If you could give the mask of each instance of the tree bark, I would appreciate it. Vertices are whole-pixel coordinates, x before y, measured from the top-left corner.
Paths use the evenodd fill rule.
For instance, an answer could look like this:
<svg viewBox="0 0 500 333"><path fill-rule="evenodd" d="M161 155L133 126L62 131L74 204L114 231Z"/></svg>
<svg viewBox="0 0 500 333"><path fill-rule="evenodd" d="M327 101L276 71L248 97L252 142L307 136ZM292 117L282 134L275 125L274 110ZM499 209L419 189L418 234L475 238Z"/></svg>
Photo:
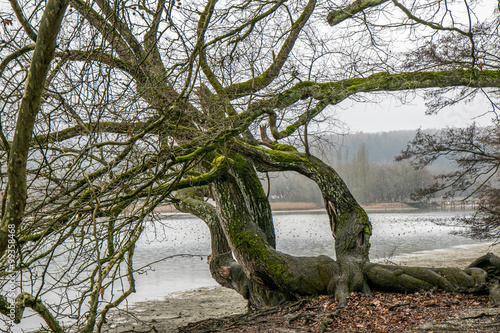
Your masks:
<svg viewBox="0 0 500 333"><path fill-rule="evenodd" d="M211 215L218 229L217 233L211 229L212 235L225 242L237 262L227 257L225 262L211 259L211 272L219 283L237 290L255 307L275 305L283 301L294 300L302 296L325 294L335 295L341 307L345 306L349 293L355 291L370 293L372 289L399 292L438 289L471 293L484 293L488 291L494 296L499 284L494 284L485 269L498 273L500 265L496 264L497 257L491 256L463 270L452 268L436 268L402 267L370 263L368 257L371 226L365 212L356 202L334 170L314 157L296 152L271 151L242 144L236 149L246 157L234 153L228 160L229 166L213 185L216 207L216 215L212 210ZM323 194L335 241L336 261L326 256L310 257L295 257L276 251L274 244L270 241L272 219L268 202L251 161L267 171L295 170L316 181ZM212 256L219 250L214 246Z"/></svg>
<svg viewBox="0 0 500 333"><path fill-rule="evenodd" d="M31 145L31 140L35 119L39 111L42 93L44 89L45 80L53 58L56 45L56 40L64 14L68 4L68 0L49 0L43 14L29 71L26 85L19 110L14 137L10 149L8 163L8 180L6 204L0 227L0 257L2 257L7 247L8 241L8 225L13 223L16 231L23 218L27 195L26 182L26 166L28 151Z"/></svg>
<svg viewBox="0 0 500 333"><path fill-rule="evenodd" d="M261 307L265 305L275 305L287 300L290 300L281 293L276 293L249 279L239 263L233 259L232 251L221 225L218 213L214 206L204 201L193 198L193 194L183 195L187 193L178 193L176 199L175 206L179 211L190 213L198 217L204 221L209 228L211 239L211 246L212 252L208 259L209 269L213 278L222 286L235 290L245 299L249 301L249 307Z"/></svg>

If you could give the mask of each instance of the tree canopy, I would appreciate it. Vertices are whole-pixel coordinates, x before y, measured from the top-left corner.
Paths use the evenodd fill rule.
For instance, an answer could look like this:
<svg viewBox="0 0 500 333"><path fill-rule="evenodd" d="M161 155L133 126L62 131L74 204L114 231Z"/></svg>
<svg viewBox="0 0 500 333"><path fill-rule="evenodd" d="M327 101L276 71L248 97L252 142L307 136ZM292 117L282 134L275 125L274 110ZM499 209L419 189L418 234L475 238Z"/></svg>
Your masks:
<svg viewBox="0 0 500 333"><path fill-rule="evenodd" d="M489 282L481 267L462 271L397 270L368 262L371 228L369 219L331 166L310 154L308 137L317 124L329 120L326 112L346 99L367 100L373 94L403 94L419 90L429 95L430 111L482 93L491 100L491 111L495 112L500 78L498 51L498 12L484 12L488 1L401 1L392 0L316 1L116 0L49 0L45 2L9 0L11 7L1 10L0 79L0 185L2 192L0 236L0 275L23 281L22 292L16 294L14 321L19 321L26 306L33 308L53 331L62 331L61 321L76 331L100 330L108 310L119 305L134 289L134 245L159 205L174 204L180 210L199 216L211 230L212 252L209 264L213 277L222 285L235 289L256 308L310 294L334 293L343 305L348 292L355 290L367 292L374 288L401 291L439 287L446 290L483 291ZM335 242L337 260L322 256L315 258L293 257L276 251L272 212L256 172L295 171L313 180L321 191ZM127 289L100 308L100 294L122 280ZM11 295L1 295L0 311L8 316ZM47 295L58 295L57 305L46 308L44 300ZM451 281L442 276L457 276Z"/></svg>

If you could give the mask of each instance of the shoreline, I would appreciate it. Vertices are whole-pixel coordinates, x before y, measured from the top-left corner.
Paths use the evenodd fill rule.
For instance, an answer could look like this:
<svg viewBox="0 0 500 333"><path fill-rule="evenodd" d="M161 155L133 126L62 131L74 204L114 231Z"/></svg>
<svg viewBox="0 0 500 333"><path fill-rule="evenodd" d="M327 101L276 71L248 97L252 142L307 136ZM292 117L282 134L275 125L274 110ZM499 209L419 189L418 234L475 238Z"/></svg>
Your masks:
<svg viewBox="0 0 500 333"><path fill-rule="evenodd" d="M384 258L373 260L375 262L394 264L404 266L439 267L456 267L464 269L476 259L481 256L490 252L500 256L500 244L496 245L493 241L488 243L461 245L445 249L440 249L419 251L414 253L396 256L392 258Z"/></svg>
<svg viewBox="0 0 500 333"><path fill-rule="evenodd" d="M195 322L210 318L218 318L235 314L245 313L247 309L247 303L241 296L231 289L216 286L198 288L193 290L176 292L168 295L162 300L143 301L124 306L120 309L111 312L107 322L103 327L103 332L120 333L134 331L148 331L160 333L167 333L174 332L176 328ZM500 245L495 246L491 243L460 246L452 248L424 251L390 258L374 260L376 262L409 266L432 267L455 267L464 268L477 258L491 251L500 257Z"/></svg>
<svg viewBox="0 0 500 333"><path fill-rule="evenodd" d="M440 207L426 208L411 206L405 203L394 203L364 204L360 206L368 213L399 213L418 212L441 211L471 212L475 210L473 206L463 206L457 205ZM289 214L319 214L326 213L325 208L317 205L308 203L272 202L271 205L272 214L278 215ZM178 218L193 217L191 214L178 211L174 208L166 206L158 208L153 212L162 217L178 217Z"/></svg>
<svg viewBox="0 0 500 333"><path fill-rule="evenodd" d="M463 209L456 208L450 209L426 209L410 207L368 207L361 206L367 214L388 213L420 213L441 211L444 212L460 212L462 213L475 211L471 208ZM311 209L272 209L272 215L303 214L328 214L324 208L315 208ZM190 218L194 217L192 214L175 211L176 212L155 212L159 217L164 218Z"/></svg>

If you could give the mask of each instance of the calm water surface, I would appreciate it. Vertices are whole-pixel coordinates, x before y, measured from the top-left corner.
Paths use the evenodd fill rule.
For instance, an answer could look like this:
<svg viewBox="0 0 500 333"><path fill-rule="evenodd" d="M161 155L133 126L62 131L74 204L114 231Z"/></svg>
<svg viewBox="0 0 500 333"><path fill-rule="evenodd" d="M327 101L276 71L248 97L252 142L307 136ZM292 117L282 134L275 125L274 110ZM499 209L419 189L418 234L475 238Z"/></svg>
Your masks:
<svg viewBox="0 0 500 333"><path fill-rule="evenodd" d="M135 253L134 269L142 268L136 276L136 293L129 296L128 303L155 299L162 299L168 294L179 291L218 285L210 276L206 259L210 252L210 242L208 228L200 219L189 217L169 217L150 224L139 241ZM373 227L373 234L371 238L371 260L375 260L425 251L477 244L479 242L453 233L464 230L456 225L454 217L465 214L457 211L451 212L434 211L414 213L379 213L369 214ZM307 213L293 214L278 214L274 216L278 250L296 256L313 256L323 254L335 258L334 243L326 213ZM40 318L27 308L24 321L12 328L16 331L37 329L40 325ZM58 302L46 294L45 302ZM147 265L156 260L155 264ZM111 299L108 294L105 299Z"/></svg>
<svg viewBox="0 0 500 333"><path fill-rule="evenodd" d="M205 258L210 252L210 242L208 229L201 220L189 217L170 217L163 220L165 229L148 229L136 248L135 267L173 255L188 254L195 255L191 257L177 257L165 260L146 268L136 278L137 292L129 298L132 302L151 299L160 299L168 293L206 286L214 286L218 284L211 278ZM456 225L454 217L464 212L433 211L414 213L377 213L369 214L373 227L370 256L371 260L375 260L418 252L479 243L477 241L452 233L464 230ZM274 215L278 250L296 256L313 256L323 254L335 258L334 244L326 213Z"/></svg>

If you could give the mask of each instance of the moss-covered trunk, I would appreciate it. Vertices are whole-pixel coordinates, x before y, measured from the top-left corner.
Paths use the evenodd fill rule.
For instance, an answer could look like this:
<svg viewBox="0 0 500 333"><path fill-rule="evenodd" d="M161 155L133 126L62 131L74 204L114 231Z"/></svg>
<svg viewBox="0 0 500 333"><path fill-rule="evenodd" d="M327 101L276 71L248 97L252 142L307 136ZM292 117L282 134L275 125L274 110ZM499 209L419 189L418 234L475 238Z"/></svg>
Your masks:
<svg viewBox="0 0 500 333"><path fill-rule="evenodd" d="M369 256L371 229L371 225L367 215L354 198L343 181L334 169L313 156L295 151L286 150L286 146L276 146L285 148L285 150L269 150L241 143L237 147L238 151L253 162L262 171L295 171L315 181L321 191L325 204L325 208L328 215L333 237L331 246L335 246L337 271L335 276L331 277L328 289L329 293L334 292L339 301L344 304L349 291L358 291L366 293L371 293L362 270L363 264L369 261Z"/></svg>
<svg viewBox="0 0 500 333"><path fill-rule="evenodd" d="M437 289L466 292L483 293L489 290L495 299L498 281L491 277L500 275L500 259L494 256L483 258L466 269L402 267L370 263L368 257L370 245L371 225L365 212L354 199L343 182L333 169L311 156L294 152L270 151L243 145L237 149L242 155L234 153L226 157L227 166L221 170L211 189L217 207L200 200L193 199L193 195L183 197L179 195L177 205L179 209L195 214L204 220L210 228L212 239L212 252L209 262L210 270L214 279L222 285L236 290L255 307L274 305L303 296L324 294L335 295L341 306L345 305L348 294L353 291L369 293L373 290L401 292ZM336 261L326 256L310 257L295 257L276 251L275 237L270 206L253 165L258 165L263 171L292 170L299 172L316 182L323 193L333 235L332 244L336 250Z"/></svg>

